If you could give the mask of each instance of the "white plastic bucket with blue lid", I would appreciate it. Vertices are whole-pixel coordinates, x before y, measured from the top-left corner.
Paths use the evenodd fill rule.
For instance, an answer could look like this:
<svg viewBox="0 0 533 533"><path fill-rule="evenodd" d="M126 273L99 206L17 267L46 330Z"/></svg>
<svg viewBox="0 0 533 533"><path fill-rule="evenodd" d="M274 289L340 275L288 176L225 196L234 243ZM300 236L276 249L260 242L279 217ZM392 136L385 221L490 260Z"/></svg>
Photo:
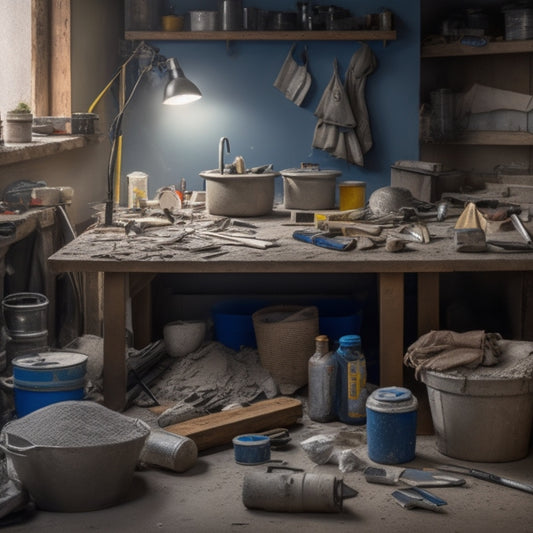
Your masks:
<svg viewBox="0 0 533 533"><path fill-rule="evenodd" d="M366 404L367 422L367 434L368 456L374 462L385 464L396 464L408 462L414 459L416 452L416 432L418 401L411 391L402 387L388 387L375 390L369 397Z"/></svg>
<svg viewBox="0 0 533 533"><path fill-rule="evenodd" d="M18 418L36 410L51 404L63 401L83 399L88 356L77 352L50 351L34 353L13 358L13 380L15 407Z"/></svg>

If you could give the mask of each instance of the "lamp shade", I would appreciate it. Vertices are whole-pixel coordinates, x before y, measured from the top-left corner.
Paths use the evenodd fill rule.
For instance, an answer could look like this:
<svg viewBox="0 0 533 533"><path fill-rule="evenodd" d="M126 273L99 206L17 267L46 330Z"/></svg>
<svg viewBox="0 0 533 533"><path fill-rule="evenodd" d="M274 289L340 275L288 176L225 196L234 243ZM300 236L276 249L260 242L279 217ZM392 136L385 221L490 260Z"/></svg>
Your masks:
<svg viewBox="0 0 533 533"><path fill-rule="evenodd" d="M169 105L181 105L189 103L201 98L202 95L198 87L185 76L183 71L177 62L174 58L168 58L167 63L169 69L170 79L165 87L163 103Z"/></svg>

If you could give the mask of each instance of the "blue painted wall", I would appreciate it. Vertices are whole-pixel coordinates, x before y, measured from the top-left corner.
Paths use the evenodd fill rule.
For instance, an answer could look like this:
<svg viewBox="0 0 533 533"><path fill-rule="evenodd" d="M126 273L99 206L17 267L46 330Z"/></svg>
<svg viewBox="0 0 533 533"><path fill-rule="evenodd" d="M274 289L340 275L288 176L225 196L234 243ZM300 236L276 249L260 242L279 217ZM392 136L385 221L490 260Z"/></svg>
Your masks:
<svg viewBox="0 0 533 533"><path fill-rule="evenodd" d="M378 67L367 79L366 96L375 146L366 154L364 167L353 165L311 147L316 120L314 111L333 73L333 61L337 58L342 79L350 59L361 43L350 41L307 41L312 86L303 106L299 108L272 85L293 42L285 41L238 41L227 44L220 41L154 41L150 43L166 57L176 57L189 78L197 84L203 93L203 99L186 106L163 106L161 100L165 79L154 73L146 78L136 93L124 118L123 176L135 169L149 174L149 196L153 196L159 187L179 183L181 178L186 178L188 190L203 190L205 181L197 175L200 171L217 167L219 138L225 136L230 139L231 153L225 160L230 163L237 155L243 156L248 167L272 163L277 170L299 166L301 162L319 163L322 169L339 169L343 175L337 180L357 179L367 182L367 197L374 189L390 184L390 166L398 159L418 159L418 130L420 13L419 0L390 0L385 6L393 11L398 39L385 45L380 41L368 42L377 58ZM337 0L336 5L350 9L354 16L379 11L384 7L382 1L362 0L355 2ZM217 9L217 0L203 0L200 7L196 1L173 1L179 15L190 9ZM244 3L271 10L296 10L296 2L277 1ZM282 177L276 183L277 199L281 199ZM304 43L298 42L297 53L303 49ZM122 199L126 188L123 184Z"/></svg>

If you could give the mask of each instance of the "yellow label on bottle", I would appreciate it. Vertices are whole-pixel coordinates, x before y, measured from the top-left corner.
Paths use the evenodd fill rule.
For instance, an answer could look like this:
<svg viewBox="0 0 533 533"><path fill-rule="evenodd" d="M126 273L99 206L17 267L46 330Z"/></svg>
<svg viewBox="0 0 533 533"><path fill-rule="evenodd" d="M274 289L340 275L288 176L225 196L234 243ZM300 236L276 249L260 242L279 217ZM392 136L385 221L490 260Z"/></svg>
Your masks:
<svg viewBox="0 0 533 533"><path fill-rule="evenodd" d="M348 363L347 368L347 391L349 400L357 400L361 393L362 388L366 386L365 373L361 371L361 361L353 361Z"/></svg>

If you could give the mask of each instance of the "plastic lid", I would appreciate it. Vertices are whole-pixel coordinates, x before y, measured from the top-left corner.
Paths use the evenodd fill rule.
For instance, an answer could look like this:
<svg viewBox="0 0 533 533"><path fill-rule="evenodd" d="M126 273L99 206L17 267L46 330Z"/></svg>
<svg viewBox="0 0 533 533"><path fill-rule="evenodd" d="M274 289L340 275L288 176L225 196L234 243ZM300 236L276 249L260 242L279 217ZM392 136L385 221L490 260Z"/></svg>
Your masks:
<svg viewBox="0 0 533 533"><path fill-rule="evenodd" d="M361 337L358 335L353 334L355 335L347 335L340 337L339 341L339 345L340 344L344 346L351 346L360 345L361 343Z"/></svg>
<svg viewBox="0 0 533 533"><path fill-rule="evenodd" d="M398 413L412 411L416 409L418 405L416 397L412 394L410 390L402 387L398 387L393 386L378 389L373 392L367 400L367 407L375 411Z"/></svg>
<svg viewBox="0 0 533 533"><path fill-rule="evenodd" d="M14 358L12 362L15 367L27 369L42 370L51 370L59 368L65 368L80 365L86 363L88 359L87 355L76 352L41 352L33 354L21 356Z"/></svg>
<svg viewBox="0 0 533 533"><path fill-rule="evenodd" d="M366 186L366 182L362 181L349 180L351 181L346 181L339 183L339 187L348 186L352 187L355 186Z"/></svg>

